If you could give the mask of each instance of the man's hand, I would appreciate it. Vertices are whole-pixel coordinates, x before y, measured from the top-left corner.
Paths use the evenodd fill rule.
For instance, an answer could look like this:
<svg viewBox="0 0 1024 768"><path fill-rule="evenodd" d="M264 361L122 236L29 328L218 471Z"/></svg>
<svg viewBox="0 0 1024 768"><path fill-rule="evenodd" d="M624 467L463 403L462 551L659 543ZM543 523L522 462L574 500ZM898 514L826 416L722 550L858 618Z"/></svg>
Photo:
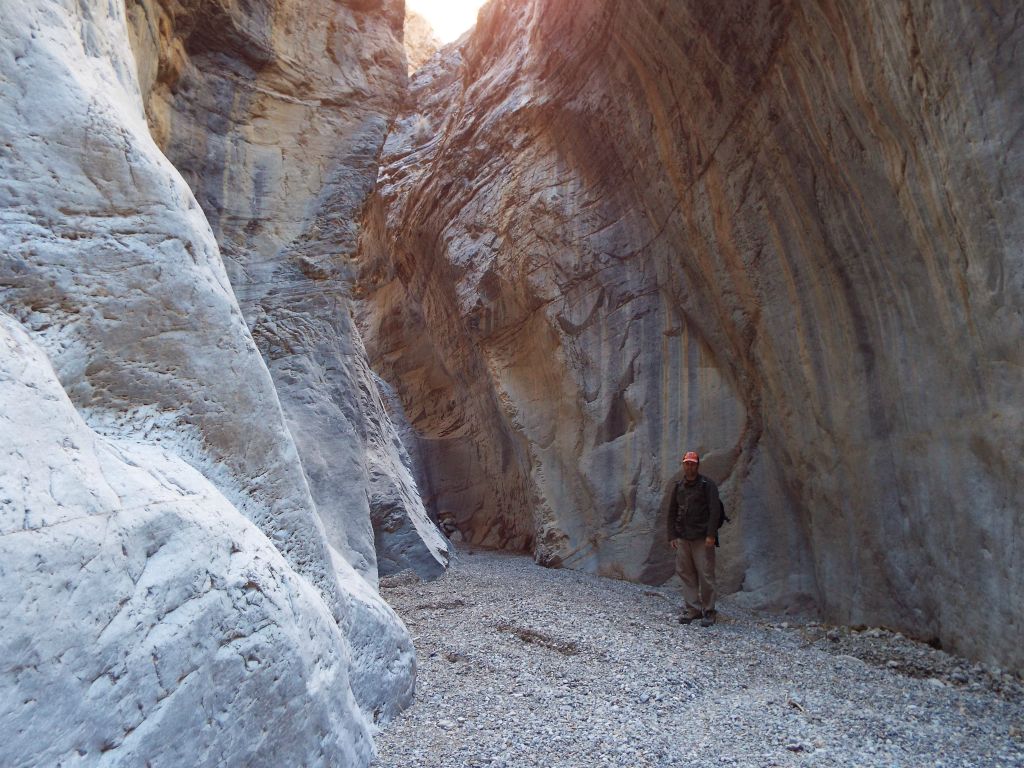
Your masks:
<svg viewBox="0 0 1024 768"><path fill-rule="evenodd" d="M671 548L676 549L678 548L678 545L679 539L677 538L670 540L670 544Z"/></svg>
<svg viewBox="0 0 1024 768"><path fill-rule="evenodd" d="M715 537L706 537L705 542L705 547L714 547L716 542Z"/></svg>

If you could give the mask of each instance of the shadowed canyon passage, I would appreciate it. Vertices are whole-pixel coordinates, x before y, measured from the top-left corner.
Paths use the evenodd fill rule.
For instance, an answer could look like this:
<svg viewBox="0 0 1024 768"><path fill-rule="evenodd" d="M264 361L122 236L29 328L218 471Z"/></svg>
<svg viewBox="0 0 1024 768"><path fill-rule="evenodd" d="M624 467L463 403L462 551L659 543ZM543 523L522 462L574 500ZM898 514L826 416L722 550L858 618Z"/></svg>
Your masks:
<svg viewBox="0 0 1024 768"><path fill-rule="evenodd" d="M734 522L724 531L718 580L744 609L817 609L831 622L888 626L984 662L1023 669L1024 245L1022 12L1010 3L745 0L720 6L698 0L491 0L472 31L408 76L401 0L24 0L0 18L0 548L0 719L15 736L0 744L0 764L367 764L372 729L412 702L416 663L410 633L378 593L378 577L411 569L427 580L445 572L452 550L430 517L448 516L472 544L531 553L542 564L660 585L671 575L664 498L685 449L699 450ZM415 60L435 43L423 32Z"/></svg>
<svg viewBox="0 0 1024 768"><path fill-rule="evenodd" d="M533 551L540 562L655 583L670 575L662 499L684 449L699 449L737 521L724 538L721 579L756 605L817 604L832 620L893 626L979 657L1021 664L1022 573L1021 498L1022 190L1013 177L1021 162L1020 14L1008 6L980 9L957 3L626 2L490 2L468 42L446 50L413 77L408 103L384 145L380 178L361 233L360 318L372 364L395 386L420 437L425 489L437 510L454 514L472 542Z"/></svg>

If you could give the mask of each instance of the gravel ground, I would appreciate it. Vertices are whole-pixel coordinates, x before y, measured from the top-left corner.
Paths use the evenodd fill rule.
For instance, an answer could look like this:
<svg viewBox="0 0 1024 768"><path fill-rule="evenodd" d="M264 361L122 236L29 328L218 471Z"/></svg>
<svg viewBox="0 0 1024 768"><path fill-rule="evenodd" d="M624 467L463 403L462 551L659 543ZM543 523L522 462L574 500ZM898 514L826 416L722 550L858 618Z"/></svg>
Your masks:
<svg viewBox="0 0 1024 768"><path fill-rule="evenodd" d="M967 662L885 630L832 627L808 620L749 612L724 599L715 627L681 626L676 621L678 597L672 590L646 587L571 571L542 569L527 557L463 549L447 575L425 584L409 572L381 580L381 592L404 619L415 639L419 672L416 703L377 735L378 768L485 766L586 768L601 766L1024 766L1024 689L1019 678Z"/></svg>

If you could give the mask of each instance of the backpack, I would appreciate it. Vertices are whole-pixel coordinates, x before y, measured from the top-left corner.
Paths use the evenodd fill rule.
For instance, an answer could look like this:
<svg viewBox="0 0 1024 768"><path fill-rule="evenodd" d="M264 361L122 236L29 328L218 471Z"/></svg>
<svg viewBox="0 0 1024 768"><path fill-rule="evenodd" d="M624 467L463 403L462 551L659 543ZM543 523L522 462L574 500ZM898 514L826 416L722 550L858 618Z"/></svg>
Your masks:
<svg viewBox="0 0 1024 768"><path fill-rule="evenodd" d="M726 514L724 505L719 495L719 503L721 519L719 530L720 531L722 526L732 521L730 519ZM706 497L709 496L709 492L707 483L707 479L702 476L701 480L704 488ZM716 531L715 540L715 546L718 547L720 546L718 535L718 531ZM709 512L710 514L710 498L708 498Z"/></svg>

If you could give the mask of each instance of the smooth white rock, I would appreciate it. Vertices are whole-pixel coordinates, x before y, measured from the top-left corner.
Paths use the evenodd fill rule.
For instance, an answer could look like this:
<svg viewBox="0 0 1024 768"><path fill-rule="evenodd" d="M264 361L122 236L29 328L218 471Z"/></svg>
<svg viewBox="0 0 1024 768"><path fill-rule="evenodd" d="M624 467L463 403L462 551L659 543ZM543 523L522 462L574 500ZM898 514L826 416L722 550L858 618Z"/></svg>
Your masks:
<svg viewBox="0 0 1024 768"><path fill-rule="evenodd" d="M250 568L258 585L268 572L264 593L285 591L269 615L280 629L263 635L262 658L298 656L288 676L270 674L252 689L205 673L190 678L189 689L209 721L208 748L180 739L186 720L167 721L168 748L190 750L189 764L245 763L253 747L268 764L359 764L366 761L365 724L347 703L351 694L366 713L384 719L411 700L415 663L409 633L384 603L328 545L271 378L238 308L209 225L185 182L154 144L144 117L121 3L27 0L13 13L0 13L0 302L45 351L66 394L91 428L108 439L93 465L38 475L33 453L2 467L4 514L51 524L61 503L77 515L132 512L139 520L108 519L107 536L124 527L125 551L106 552L109 541L89 528L60 542L60 559L52 568L34 572L31 558L5 558L0 575L1 590L15 598L39 590L36 602L8 606L1 640L10 653L30 651L18 627L55 628L68 641L62 659L81 658L82 667L104 669L103 647L88 643L88 626L62 630L80 614L45 614L36 625L33 611L47 611L57 583L73 586L82 562L117 573L116 556L136 557L128 541L176 542L151 551L163 577L177 579L202 568L229 585L234 559L266 564ZM111 713L129 711L138 687L132 682L92 705L42 711L21 724L23 739L9 749L79 749L72 741L50 747L50 730L102 731L93 718L109 718L112 743L121 743L115 726L136 734L142 726ZM53 667L33 683L23 673L34 664L31 657L8 663L0 689L5 707L45 697L72 702L79 679L73 665ZM201 658L211 619L192 606L156 635L126 633L114 643L132 676L148 641L195 647ZM79 590L79 600L110 618L127 594L104 580ZM238 609L221 605L215 626L233 626ZM103 474L122 465L137 467L123 483ZM159 501L162 518L146 523L151 496ZM8 398L1 411L9 421L23 402ZM184 506L157 493L157 487L191 498ZM273 693L277 686L297 685L301 670L302 691ZM29 753L21 762L49 765L50 759ZM246 718L241 702L248 701L263 715ZM309 698L307 713L285 702ZM219 546L239 556L222 563ZM350 657L338 644L350 633ZM42 551L41 545L25 544L17 552ZM108 750L104 762L121 760Z"/></svg>
<svg viewBox="0 0 1024 768"><path fill-rule="evenodd" d="M0 712L5 734L0 741L0 765L365 765L372 753L368 721L357 705L349 685L350 647L319 593L289 565L263 533L247 520L198 471L156 444L97 436L78 416L41 350L10 317L0 312L0 420L5 438L0 447Z"/></svg>
<svg viewBox="0 0 1024 768"><path fill-rule="evenodd" d="M429 522L409 472L391 454L391 426L376 394L362 341L350 317L350 268L360 229L360 213L375 185L381 146L405 87L400 3L350 4L327 0L260 0L196 5L183 14L176 0L132 0L127 20L150 130L162 150L189 183L212 228L241 309L271 375L329 545L375 586L378 551L387 571L414 566L423 577L440 574L447 559L446 543Z"/></svg>

